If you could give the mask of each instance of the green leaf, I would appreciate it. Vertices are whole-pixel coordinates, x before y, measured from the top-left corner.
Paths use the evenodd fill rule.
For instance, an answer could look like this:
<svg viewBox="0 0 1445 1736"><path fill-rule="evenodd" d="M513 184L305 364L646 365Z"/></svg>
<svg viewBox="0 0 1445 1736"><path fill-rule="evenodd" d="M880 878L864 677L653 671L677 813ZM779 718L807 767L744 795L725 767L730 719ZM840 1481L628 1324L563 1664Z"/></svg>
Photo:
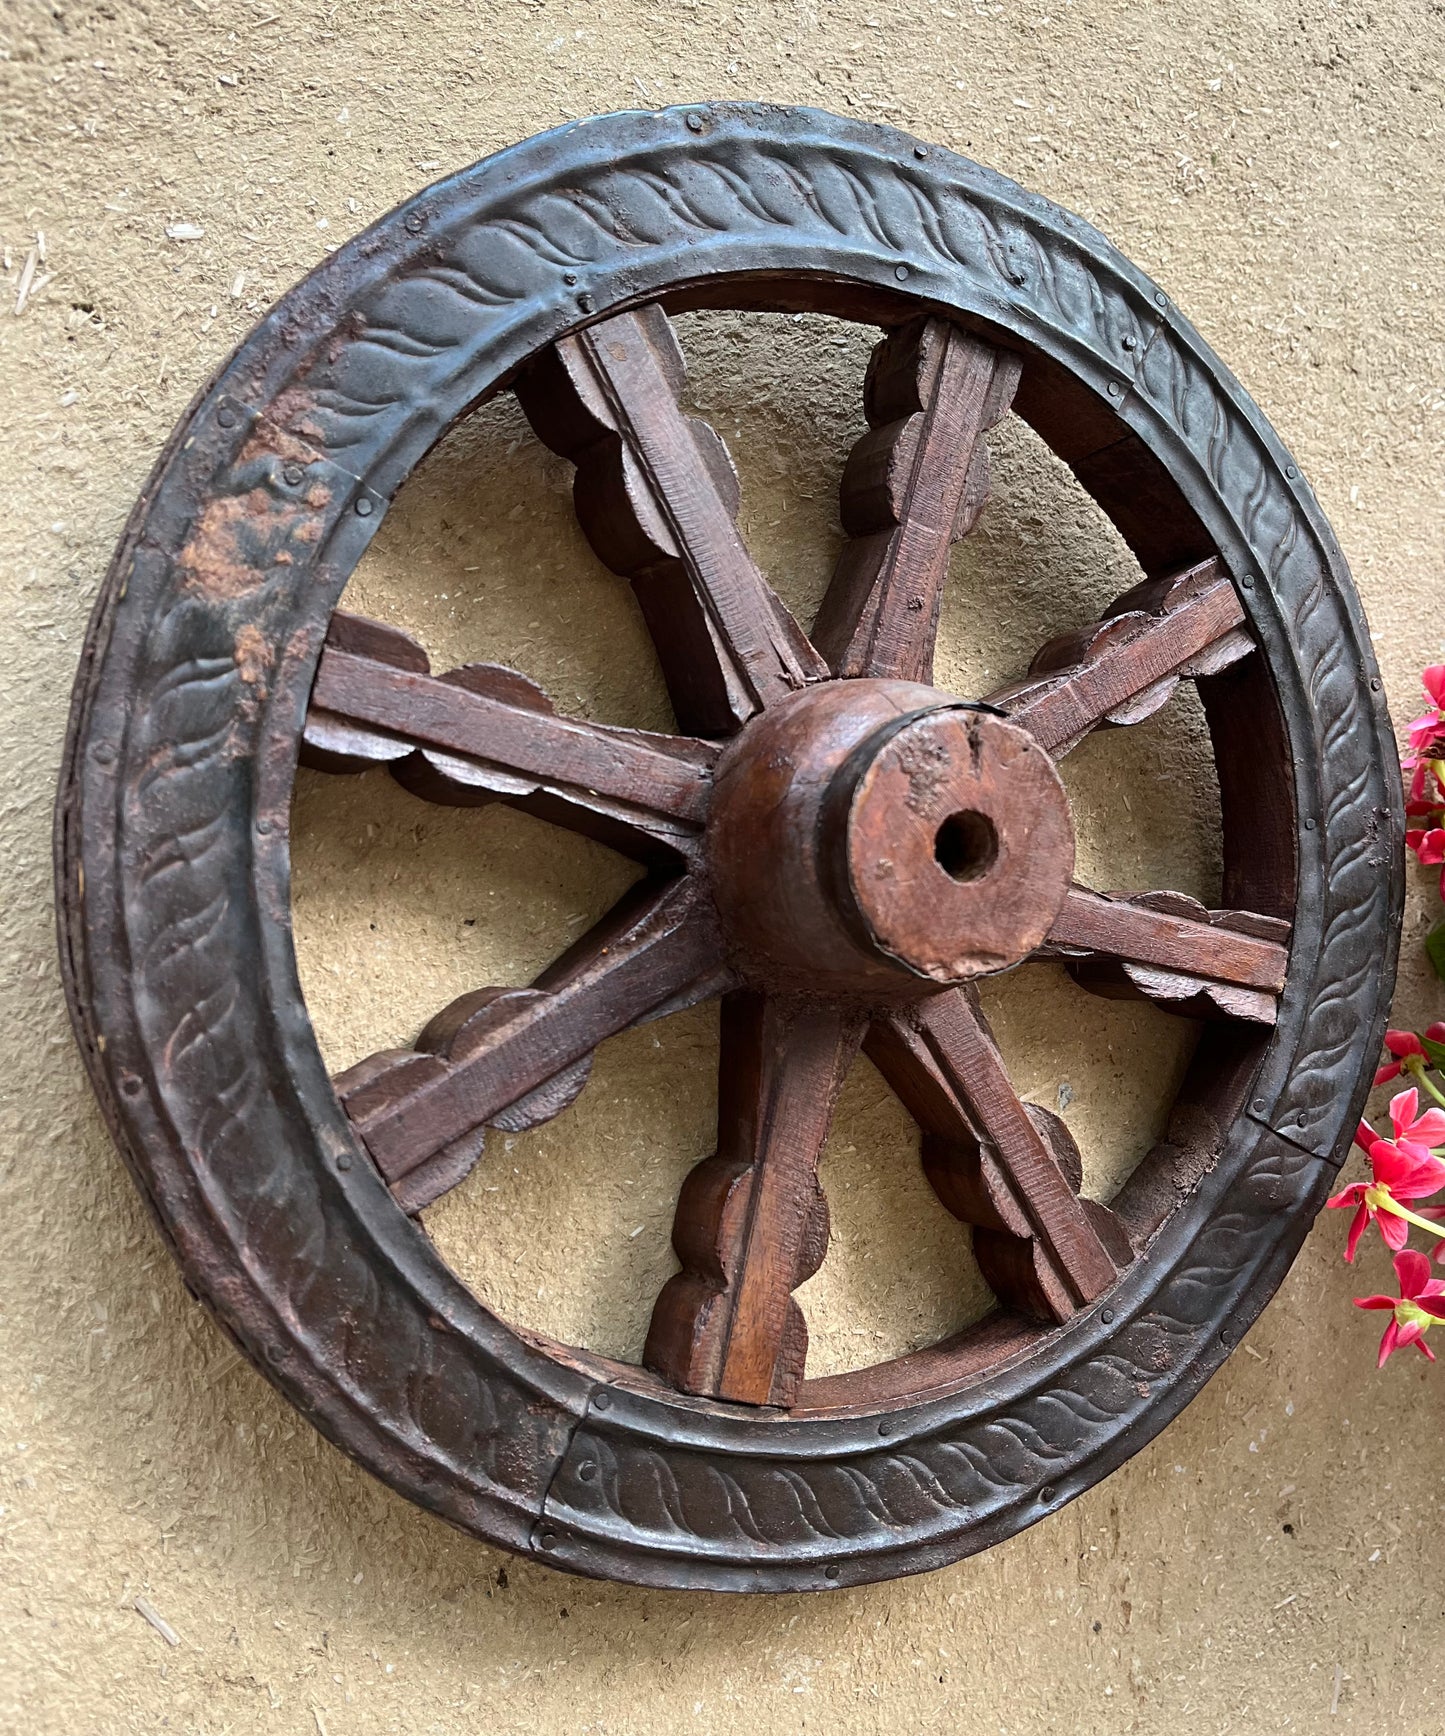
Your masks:
<svg viewBox="0 0 1445 1736"><path fill-rule="evenodd" d="M1438 1070L1445 1070L1445 1044L1425 1036L1421 1035L1420 1041L1427 1060L1431 1066ZM1437 972L1439 967L1437 963Z"/></svg>
<svg viewBox="0 0 1445 1736"><path fill-rule="evenodd" d="M1437 976L1445 981L1445 918L1441 918L1430 931L1425 940L1425 948Z"/></svg>

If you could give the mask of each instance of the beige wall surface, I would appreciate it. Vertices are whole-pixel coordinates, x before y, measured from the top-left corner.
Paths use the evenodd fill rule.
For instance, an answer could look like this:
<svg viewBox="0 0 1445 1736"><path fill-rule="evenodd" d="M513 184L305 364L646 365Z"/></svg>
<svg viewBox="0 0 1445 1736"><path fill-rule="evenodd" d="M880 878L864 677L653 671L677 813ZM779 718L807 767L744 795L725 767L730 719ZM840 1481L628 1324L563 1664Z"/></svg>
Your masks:
<svg viewBox="0 0 1445 1736"><path fill-rule="evenodd" d="M910 1581L808 1599L661 1595L575 1580L486 1549L399 1500L314 1436L191 1303L108 1142L72 1049L53 957L48 820L71 679L88 612L128 507L189 395L271 302L334 246L425 182L570 116L718 96L805 102L899 125L976 157L1089 217L1171 293L1276 422L1338 530L1367 606L1397 721L1415 713L1417 666L1441 655L1445 568L1445 7L1436 0L1195 6L1070 3L486 0L349 4L304 0L0 3L0 583L3 1061L0 1089L0 1730L23 1732L458 1736L470 1731L1087 1732L1437 1731L1445 1727L1440 1631L1442 1377L1417 1358L1373 1372L1373 1332L1348 1299L1388 1273L1378 1249L1347 1273L1338 1217L1321 1224L1258 1328L1194 1405L1122 1471L1047 1522L977 1559ZM510 812L426 809L378 774L356 782L303 774L295 803L295 919L307 1003L333 1066L400 1040L461 987L526 980L626 882L618 859ZM679 1178L709 1148L715 1017L703 1009L607 1045L577 1107L532 1135L493 1143L475 1173L426 1220L445 1256L507 1318L628 1356L639 1351ZM571 522L567 474L501 401L447 439L402 496L347 597L422 634L438 667L481 656L527 668L566 710L665 727L668 708L625 588L597 564ZM743 471L743 527L786 598L806 613L837 553L836 468L856 433L868 333L815 320L699 314L681 322L696 404L723 429ZM904 1115L866 1064L852 1076L823 1168L838 1228L831 1259L805 1292L817 1370L855 1367L955 1328L987 1305L965 1234L925 1187ZM1131 582L1128 551L1031 435L1010 425L995 438L995 501L956 562L939 675L959 692L980 692ZM1096 1193L1107 1197L1149 1142L1187 1051L1190 1029L1151 1009L1090 1000L1045 966L991 987L989 1005L1019 1087L1067 1113ZM1192 695L1153 722L1091 742L1069 765L1085 872L1104 885L1174 884L1208 898L1218 876L1215 798ZM1413 874L1399 1017L1422 1022L1445 1008L1417 944L1437 905L1427 875ZM136 1612L141 1597L176 1630L173 1646Z"/></svg>

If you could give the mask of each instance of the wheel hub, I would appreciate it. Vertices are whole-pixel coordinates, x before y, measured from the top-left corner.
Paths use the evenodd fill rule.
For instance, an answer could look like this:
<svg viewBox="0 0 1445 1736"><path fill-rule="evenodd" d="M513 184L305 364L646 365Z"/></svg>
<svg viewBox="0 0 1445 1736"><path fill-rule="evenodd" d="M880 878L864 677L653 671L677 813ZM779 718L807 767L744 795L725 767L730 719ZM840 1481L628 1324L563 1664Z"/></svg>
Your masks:
<svg viewBox="0 0 1445 1736"><path fill-rule="evenodd" d="M747 725L719 766L707 843L715 894L739 967L754 981L882 998L906 998L1016 964L1042 942L1062 906L1074 865L1074 835L1067 795L1049 758L1027 732L1001 717L918 683L862 679L815 685Z"/></svg>

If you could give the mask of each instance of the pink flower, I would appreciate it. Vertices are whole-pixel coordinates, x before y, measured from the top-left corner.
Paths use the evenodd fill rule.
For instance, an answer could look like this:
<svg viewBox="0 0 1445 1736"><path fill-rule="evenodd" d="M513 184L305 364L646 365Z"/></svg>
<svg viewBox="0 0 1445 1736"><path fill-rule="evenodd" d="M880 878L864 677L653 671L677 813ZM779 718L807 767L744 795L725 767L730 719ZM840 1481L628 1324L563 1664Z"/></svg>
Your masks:
<svg viewBox="0 0 1445 1736"><path fill-rule="evenodd" d="M1405 837L1406 846L1415 853L1421 865L1429 866L1442 865L1440 891L1442 899L1445 899L1445 828L1434 826L1427 830L1421 829L1407 830Z"/></svg>
<svg viewBox="0 0 1445 1736"><path fill-rule="evenodd" d="M1436 741L1445 728L1445 719L1439 710L1435 709L1424 714L1411 722L1408 728L1410 748L1414 754L1425 753Z"/></svg>
<svg viewBox="0 0 1445 1736"><path fill-rule="evenodd" d="M1326 1202L1331 1209L1353 1208L1355 1213L1347 1238L1345 1260L1353 1263L1362 1233L1371 1221L1376 1222L1388 1247L1404 1249L1410 1223L1435 1234L1435 1225L1409 1209L1401 1202L1425 1198L1445 1187L1445 1163L1431 1153L1428 1142L1445 1143L1445 1111L1433 1109L1418 1117L1418 1093L1413 1090L1396 1095L1389 1106L1396 1137L1393 1142L1379 1138L1368 1123L1361 1122L1354 1141L1368 1154L1372 1168L1372 1181L1353 1183Z"/></svg>
<svg viewBox="0 0 1445 1736"><path fill-rule="evenodd" d="M1392 1318L1386 1327L1381 1341L1377 1366L1383 1366L1393 1352L1414 1343L1431 1362L1436 1359L1423 1338L1430 1326L1445 1318L1445 1280L1430 1278L1430 1262L1424 1254L1414 1250L1406 1250L1396 1254L1393 1262L1400 1287L1399 1296L1377 1295L1355 1299L1355 1306L1368 1310L1392 1310Z"/></svg>
<svg viewBox="0 0 1445 1736"><path fill-rule="evenodd" d="M1429 829L1417 829L1406 831L1405 838L1406 846L1415 853L1422 865L1438 865L1445 861L1445 829L1437 826Z"/></svg>
<svg viewBox="0 0 1445 1736"><path fill-rule="evenodd" d="M1402 761L1402 768L1412 772L1405 811L1408 817L1417 818L1435 814L1445 806L1445 785L1441 779L1442 761L1438 758L1407 756Z"/></svg>
<svg viewBox="0 0 1445 1736"><path fill-rule="evenodd" d="M1422 672L1422 683L1433 708L1409 725L1409 742L1412 753L1423 753L1445 729L1445 665L1430 666Z"/></svg>
<svg viewBox="0 0 1445 1736"><path fill-rule="evenodd" d="M1402 1070L1402 1065L1407 1058L1418 1056L1423 1058L1424 1050L1416 1034L1412 1032L1387 1030L1384 1041L1387 1052L1395 1057L1394 1061L1381 1065L1376 1071L1373 1082L1376 1087L1399 1076Z"/></svg>
<svg viewBox="0 0 1445 1736"><path fill-rule="evenodd" d="M1397 1059L1380 1066L1374 1077L1374 1085L1378 1086L1400 1075L1402 1070L1416 1071L1410 1063L1416 1057L1422 1067L1429 1062L1419 1036L1413 1032L1388 1030L1384 1039L1386 1051ZM1437 1022L1428 1026L1423 1036L1428 1040L1445 1045L1445 1023Z"/></svg>
<svg viewBox="0 0 1445 1736"><path fill-rule="evenodd" d="M1412 1088L1393 1097L1389 1105L1389 1112L1395 1135L1395 1141L1402 1149L1420 1156L1428 1156L1433 1149L1445 1145L1445 1110L1434 1107L1419 1115L1419 1092Z"/></svg>

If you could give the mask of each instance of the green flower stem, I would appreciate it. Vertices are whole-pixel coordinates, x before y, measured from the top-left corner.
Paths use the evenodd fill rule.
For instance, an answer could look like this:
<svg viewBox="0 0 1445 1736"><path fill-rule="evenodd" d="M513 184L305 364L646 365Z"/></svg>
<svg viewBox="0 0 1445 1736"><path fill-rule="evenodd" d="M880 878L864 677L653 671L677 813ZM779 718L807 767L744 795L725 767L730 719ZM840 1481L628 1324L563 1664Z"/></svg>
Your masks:
<svg viewBox="0 0 1445 1736"><path fill-rule="evenodd" d="M1429 1078L1424 1062L1421 1060L1419 1066L1410 1068L1411 1076L1415 1078L1435 1100L1440 1106L1445 1107L1445 1096ZM1418 1057L1411 1057L1412 1060L1418 1060Z"/></svg>
<svg viewBox="0 0 1445 1736"><path fill-rule="evenodd" d="M1439 1239L1445 1234L1445 1225L1430 1221L1413 1212L1395 1200L1383 1186L1372 1186L1365 1191L1365 1201L1377 1211L1383 1211L1400 1218Z"/></svg>

